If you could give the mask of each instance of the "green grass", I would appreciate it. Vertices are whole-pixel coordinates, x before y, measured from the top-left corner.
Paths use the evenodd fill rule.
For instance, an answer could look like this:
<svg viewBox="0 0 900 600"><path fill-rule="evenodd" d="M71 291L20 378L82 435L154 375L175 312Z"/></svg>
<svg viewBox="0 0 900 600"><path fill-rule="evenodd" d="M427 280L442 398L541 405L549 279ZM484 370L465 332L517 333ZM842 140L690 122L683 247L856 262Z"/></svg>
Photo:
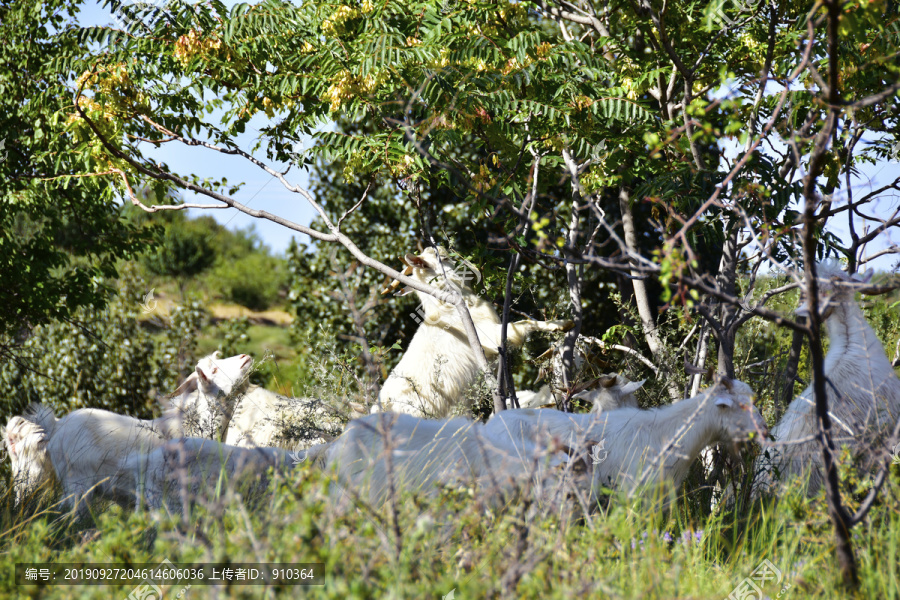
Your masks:
<svg viewBox="0 0 900 600"><path fill-rule="evenodd" d="M241 346L241 352L252 355L256 359L260 359L269 354L277 361L287 363L293 360L296 354L290 344L289 331L287 327L251 324L247 332L249 342ZM223 338L221 329L214 327L207 327L197 339L198 352L202 357L216 350Z"/></svg>
<svg viewBox="0 0 900 600"><path fill-rule="evenodd" d="M490 511L478 503L470 490L444 490L436 500L402 497L394 511L351 510L346 514L335 514L328 499L328 478L305 463L287 481L281 480L249 507L227 491L218 502L193 509L187 528L164 515L128 512L114 507L97 513L95 525L73 524L51 509L29 517L3 498L0 570L11 575L15 562L157 563L165 559L175 562L256 562L325 563L324 586L297 588L236 587L220 589L194 585L187 598L441 598L455 588L455 598L595 598L724 599L766 560L781 572L781 578L760 584L767 597L828 599L852 597L842 590L833 557L833 536L822 499L807 500L793 487L776 505L757 506L740 518L727 511L698 519L687 495L665 511L617 497L581 523L545 513L527 521L528 502L514 498L503 511ZM895 500L896 476L887 498L853 534L862 583L858 598L900 599L897 579L900 568L900 507ZM134 586L73 587L55 586L17 586L8 577L0 578L0 597L83 598L126 598ZM172 598L183 586L176 586L163 597ZM392 526L396 513L398 539Z"/></svg>

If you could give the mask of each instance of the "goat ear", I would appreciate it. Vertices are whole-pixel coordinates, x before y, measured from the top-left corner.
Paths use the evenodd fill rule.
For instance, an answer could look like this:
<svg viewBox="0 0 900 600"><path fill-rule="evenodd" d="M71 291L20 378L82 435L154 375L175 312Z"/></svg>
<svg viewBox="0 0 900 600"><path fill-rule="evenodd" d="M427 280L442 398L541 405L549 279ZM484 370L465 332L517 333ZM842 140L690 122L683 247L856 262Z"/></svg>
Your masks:
<svg viewBox="0 0 900 600"><path fill-rule="evenodd" d="M684 367L686 374L691 375L702 375L706 374L706 369L697 366L692 363L685 358L684 361Z"/></svg>
<svg viewBox="0 0 900 600"><path fill-rule="evenodd" d="M430 266L425 260L418 256L414 255L407 254L405 257L405 261L408 266L424 269L430 268Z"/></svg>
<svg viewBox="0 0 900 600"><path fill-rule="evenodd" d="M722 407L733 408L734 404L733 400L729 397L723 396L717 396L715 399L715 405Z"/></svg>
<svg viewBox="0 0 900 600"><path fill-rule="evenodd" d="M628 383L622 387L622 391L624 394L628 394L632 393L636 391L642 387L646 381L646 379L640 381Z"/></svg>
<svg viewBox="0 0 900 600"><path fill-rule="evenodd" d="M551 357L556 353L556 348L552 345L549 349L534 359L534 363L535 362Z"/></svg>
<svg viewBox="0 0 900 600"><path fill-rule="evenodd" d="M199 371L199 366L197 370L186 378L179 386L171 395L173 397L181 395L189 391L196 389L198 384L198 376L197 371Z"/></svg>
<svg viewBox="0 0 900 600"><path fill-rule="evenodd" d="M852 279L859 283L869 283L874 275L874 268L869 268L865 273L853 275Z"/></svg>
<svg viewBox="0 0 900 600"><path fill-rule="evenodd" d="M198 383L204 384L208 384L210 379L208 375L204 371L202 367L198 364L196 368L195 367L195 372L198 377Z"/></svg>
<svg viewBox="0 0 900 600"><path fill-rule="evenodd" d="M616 384L617 376L614 374L610 375L604 375L599 378L599 384L604 388L611 388Z"/></svg>

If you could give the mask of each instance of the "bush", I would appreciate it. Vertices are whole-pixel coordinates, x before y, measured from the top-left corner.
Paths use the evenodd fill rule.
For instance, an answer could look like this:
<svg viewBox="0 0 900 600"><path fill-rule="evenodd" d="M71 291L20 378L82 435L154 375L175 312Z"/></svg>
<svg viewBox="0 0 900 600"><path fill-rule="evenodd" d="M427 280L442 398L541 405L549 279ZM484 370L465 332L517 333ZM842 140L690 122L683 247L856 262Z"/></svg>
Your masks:
<svg viewBox="0 0 900 600"><path fill-rule="evenodd" d="M216 262L217 254L208 222L197 220L175 220L167 225L161 241L156 250L145 255L143 261L149 271L159 276L186 277L196 275L208 269Z"/></svg>
<svg viewBox="0 0 900 600"><path fill-rule="evenodd" d="M154 303L143 304L148 286L134 274L134 268L127 265L122 270L118 293L104 310L79 309L71 321L57 321L35 327L14 351L18 359L0 363L0 394L6 401L0 409L0 418L4 423L11 415L19 414L29 402L41 402L53 407L58 414L85 407L95 407L141 417L150 417L156 407L155 394L171 392L181 377L188 373L196 362L194 340L204 319L198 305L176 308L172 315L172 326L161 340L155 340L148 331L140 326L137 318L143 305L152 310Z"/></svg>
<svg viewBox="0 0 900 600"><path fill-rule="evenodd" d="M210 285L226 300L239 304L253 310L266 310L278 300L279 293L286 285L286 271L283 260L258 251L230 261L221 261L209 275Z"/></svg>

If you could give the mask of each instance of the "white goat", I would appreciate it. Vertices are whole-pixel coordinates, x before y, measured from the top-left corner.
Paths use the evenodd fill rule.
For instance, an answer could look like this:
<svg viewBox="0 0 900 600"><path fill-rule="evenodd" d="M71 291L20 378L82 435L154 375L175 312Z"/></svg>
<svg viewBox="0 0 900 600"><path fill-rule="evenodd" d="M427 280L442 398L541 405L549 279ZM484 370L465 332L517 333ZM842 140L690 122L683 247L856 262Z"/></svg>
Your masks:
<svg viewBox="0 0 900 600"><path fill-rule="evenodd" d="M448 416L478 375L479 368L470 346L455 305L440 301L427 294L416 292L423 305L422 321L401 360L389 375L378 397L383 409L417 416L440 418ZM441 249L428 248L420 255L406 255L404 259L407 266L403 273L435 287L460 294L468 307L479 339L489 360L497 356L501 335L501 321L492 304L475 293L466 281L478 275L478 271L467 262L462 268ZM507 324L507 341L510 347L520 347L529 333L536 331L562 331L571 327L571 321L544 321L523 320ZM405 287L401 295L414 290ZM396 282L386 292L400 284ZM377 404L371 411L378 412Z"/></svg>
<svg viewBox="0 0 900 600"><path fill-rule="evenodd" d="M765 422L753 403L753 391L743 382L723 378L712 387L691 398L663 407L647 410L624 408L601 413L573 414L550 409L537 410L529 409L509 410L493 415L484 427L492 430L492 437L507 436L540 444L555 439L567 446L578 448L592 445L593 472L592 491L596 497L602 487L623 487L632 492L642 485L668 481L677 487L683 482L691 465L703 449L714 443L746 440L752 432L765 436Z"/></svg>
<svg viewBox="0 0 900 600"><path fill-rule="evenodd" d="M235 384L241 381L250 367L251 357L242 355L220 360L215 353L200 360L195 370L171 396L172 405L159 419L143 420L98 409L78 409L57 420L51 409L39 405L25 418L43 429L46 442L42 449L43 454L31 468L36 471L39 464L44 466L42 480L36 480L30 485L39 485L55 473L62 487L65 502L83 511L86 503L78 504L82 498L86 501L96 492L119 502L114 481L119 473L121 461L133 451L145 452L169 439L182 436L198 430L213 435L222 435L230 410L221 403L221 396L229 394ZM52 473L44 467L52 463Z"/></svg>
<svg viewBox="0 0 900 600"><path fill-rule="evenodd" d="M887 440L900 415L900 381L894 372L883 346L866 319L855 299L855 293L871 280L871 271L865 276L851 276L841 271L838 262L826 262L818 266L820 314L825 320L829 341L824 367L829 414L832 418L832 431L836 446L847 445L866 471L876 462L883 460L887 450ZM822 449L817 439L812 439L818 432L818 422L811 385L792 401L783 417L771 432L777 444L769 450L771 461L761 456L757 463L758 474L753 489L753 495L773 493L776 489L773 473L777 470L783 481L809 473L807 493L813 496L823 483ZM805 303L796 310L797 314L808 314L809 307Z"/></svg>
<svg viewBox="0 0 900 600"><path fill-rule="evenodd" d="M188 505L198 499L210 499L226 485L234 487L240 485L248 495L265 488L268 484L267 470L271 467L280 472L288 471L309 458L315 459L325 447L291 453L280 448L242 448L198 438L186 438L169 441L147 453L134 452L123 461L121 475L115 483L119 495L130 495L135 501L136 506L144 505L151 510L165 506L172 512L181 514Z"/></svg>
<svg viewBox="0 0 900 600"><path fill-rule="evenodd" d="M475 484L490 502L498 500L500 494L530 481L535 484L534 491L539 502L549 500L549 494L560 489L569 457L565 452L545 451L530 442L491 437L483 425L464 418L444 420L428 420L397 413L380 413L351 421L342 435L324 451L325 467L336 469L339 487L334 490L334 495L347 501L343 489L378 507L389 498L391 484L396 492L411 491L433 496L437 491L436 484L450 485Z"/></svg>
<svg viewBox="0 0 900 600"><path fill-rule="evenodd" d="M643 386L646 380L633 382L624 375L612 373L602 375L593 382L591 388L574 394L573 397L587 401L592 404L592 412L598 413L619 408L638 407L638 403L634 393ZM551 389L550 385L544 385L536 392L526 390L517 393L521 408L543 408L556 407L558 399Z"/></svg>
<svg viewBox="0 0 900 600"><path fill-rule="evenodd" d="M306 447L327 441L339 435L343 428L343 423L336 411L321 401L313 399L302 399L283 396L256 386L252 386L239 397L225 440L227 444L242 447L260 447L280 445L290 441L293 448Z"/></svg>
<svg viewBox="0 0 900 600"><path fill-rule="evenodd" d="M52 484L55 480L52 463L46 450L47 438L46 432L36 421L37 417L29 414L28 418L13 415L1 432L5 448L11 463L12 483L17 503L20 503L28 497L34 494L38 487L44 484ZM40 407L40 410L50 411L49 407Z"/></svg>

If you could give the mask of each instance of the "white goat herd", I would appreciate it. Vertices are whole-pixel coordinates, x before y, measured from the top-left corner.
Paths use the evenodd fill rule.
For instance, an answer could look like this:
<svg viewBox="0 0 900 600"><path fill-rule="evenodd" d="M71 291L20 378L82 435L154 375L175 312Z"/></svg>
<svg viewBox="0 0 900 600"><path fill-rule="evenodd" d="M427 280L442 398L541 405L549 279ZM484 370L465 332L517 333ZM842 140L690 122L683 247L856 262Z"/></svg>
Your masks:
<svg viewBox="0 0 900 600"><path fill-rule="evenodd" d="M34 405L25 415L12 417L2 434L11 463L17 501L24 501L43 485L58 481L66 504L82 514L92 498L182 513L193 499L214 494L221 475L263 490L269 467L282 472L304 462L335 472L334 506L351 506L360 500L377 506L404 490L434 495L439 486L474 485L489 503L497 503L515 489L526 490L544 510L572 497L595 502L604 488L621 488L633 494L661 483L679 487L701 450L715 443L735 443L767 437L766 424L753 403L754 393L746 383L722 377L697 396L655 409L639 410L634 393L644 384L614 373L595 380L596 387L576 395L593 404L589 414L571 414L548 408L505 410L482 424L465 417L445 418L458 410L465 392L477 377L478 368L453 306L419 293L426 315L404 356L387 379L372 414L350 422L341 433L345 419L321 401L284 397L246 383L252 359L244 354L220 360L216 354L200 359L195 370L169 398L171 404L158 419L146 421L97 409L79 409L59 419L48 406ZM878 460L870 448L884 442L900 416L900 386L881 345L855 301L853 284L864 285L825 263L820 304L831 341L825 367L829 380L829 402L836 425L856 454ZM429 249L418 256L406 255L406 274L440 288L458 291L467 305L488 358L497 357L501 323L492 305L475 294L446 252ZM809 492L814 493L821 481L820 457L811 436L817 426L809 388L795 400L774 430L774 466L787 475L810 475ZM520 346L531 331L565 331L569 322L524 320L509 324L509 345ZM272 447L287 442L286 423L310 423L310 439L289 449ZM555 393L548 386L538 392L522 392L523 405L540 406L556 403ZM755 494L776 491L770 465L761 464Z"/></svg>
<svg viewBox="0 0 900 600"><path fill-rule="evenodd" d="M234 386L243 379L252 362L251 357L243 354L221 361L215 353L200 360L195 370L169 398L171 404L159 419L148 421L93 408L75 410L59 420L48 406L36 405L23 417L12 417L3 435L11 461L17 499L56 478L61 486L65 502L80 507L95 493L121 501L121 484L122 462L129 454L147 452L168 440L193 435L219 437L225 432L232 409L227 400Z"/></svg>

